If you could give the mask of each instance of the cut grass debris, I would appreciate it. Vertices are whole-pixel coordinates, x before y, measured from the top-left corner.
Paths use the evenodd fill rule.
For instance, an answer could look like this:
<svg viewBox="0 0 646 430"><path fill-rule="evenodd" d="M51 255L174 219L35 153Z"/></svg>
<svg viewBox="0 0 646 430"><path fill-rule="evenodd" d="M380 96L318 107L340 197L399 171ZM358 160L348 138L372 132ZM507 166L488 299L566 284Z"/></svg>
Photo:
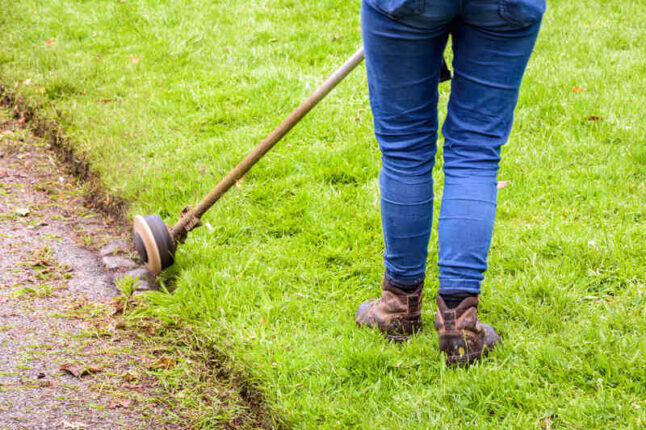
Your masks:
<svg viewBox="0 0 646 430"><path fill-rule="evenodd" d="M203 218L213 228L196 230L179 250L175 266L161 279L171 292L150 293L148 312L173 324L191 326L263 391L262 401L282 423L305 428L444 428L448 427L577 428L641 427L646 420L646 297L646 165L645 148L646 9L628 0L612 2L551 0L536 48L525 78L510 142L505 148L499 179L511 181L499 193L498 216L481 306L484 319L498 328L505 343L487 359L467 370L445 367L433 328L437 240L432 239L423 318L426 330L404 345L391 345L373 331L356 329L353 317L358 302L379 293L382 245L378 204L379 153L372 132L364 70L356 71ZM293 108L360 45L359 2L272 0L260 2L181 0L70 1L0 0L0 83L38 107L37 115L57 121L79 155L91 161L109 191L128 200L130 213L158 213L171 224L185 205L197 201ZM175 374L165 377L185 406L195 406L196 392ZM196 410L195 424L208 428L218 422L216 409ZM442 190L441 150L434 176L438 200ZM441 86L441 116L444 112L450 86ZM185 339L201 349L202 336Z"/></svg>

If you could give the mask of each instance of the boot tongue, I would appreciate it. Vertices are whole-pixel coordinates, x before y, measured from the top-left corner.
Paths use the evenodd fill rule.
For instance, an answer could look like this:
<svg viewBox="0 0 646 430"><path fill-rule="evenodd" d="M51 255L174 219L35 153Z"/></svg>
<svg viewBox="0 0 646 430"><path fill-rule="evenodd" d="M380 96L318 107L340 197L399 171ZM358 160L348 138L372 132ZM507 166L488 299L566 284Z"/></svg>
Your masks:
<svg viewBox="0 0 646 430"><path fill-rule="evenodd" d="M459 292L454 294L439 294L442 298L444 302L449 309L454 309L460 305L464 300L470 297L477 297L477 295L472 293L466 292Z"/></svg>
<svg viewBox="0 0 646 430"><path fill-rule="evenodd" d="M476 311L477 311L479 300L478 296L471 296L464 299L453 309L458 317L459 316L469 309L475 307Z"/></svg>

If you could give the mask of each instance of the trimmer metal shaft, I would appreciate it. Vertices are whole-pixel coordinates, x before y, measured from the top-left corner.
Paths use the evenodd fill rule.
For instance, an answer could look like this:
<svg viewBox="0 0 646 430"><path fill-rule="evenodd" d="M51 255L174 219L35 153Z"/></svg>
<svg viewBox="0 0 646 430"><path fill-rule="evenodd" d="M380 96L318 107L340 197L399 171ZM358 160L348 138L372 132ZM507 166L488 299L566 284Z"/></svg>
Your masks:
<svg viewBox="0 0 646 430"><path fill-rule="evenodd" d="M333 74L288 116L232 170L194 207L189 207L184 210L180 219L169 231L174 240L183 241L187 233L201 224L200 219L205 212L209 210L218 199L225 193L243 176L315 106L364 59L364 50L362 46Z"/></svg>
<svg viewBox="0 0 646 430"><path fill-rule="evenodd" d="M174 263L176 249L178 244L184 241L188 232L201 225L201 216L246 173L277 143L317 104L364 59L364 50L362 47L316 90L259 144L206 195L196 207L188 206L182 211L179 221L172 227L168 227L158 215L136 216L134 221L134 243L141 260L150 272L156 275Z"/></svg>

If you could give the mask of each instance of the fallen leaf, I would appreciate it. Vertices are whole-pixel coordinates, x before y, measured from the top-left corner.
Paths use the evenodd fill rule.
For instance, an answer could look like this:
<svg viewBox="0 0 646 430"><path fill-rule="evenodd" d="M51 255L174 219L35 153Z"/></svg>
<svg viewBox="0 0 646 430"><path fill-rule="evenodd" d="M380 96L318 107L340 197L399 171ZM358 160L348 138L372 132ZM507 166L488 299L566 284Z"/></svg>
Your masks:
<svg viewBox="0 0 646 430"><path fill-rule="evenodd" d="M118 407L124 408L128 408L131 406L132 400L127 398L120 398L114 400L110 402L109 407L111 409L120 408Z"/></svg>
<svg viewBox="0 0 646 430"><path fill-rule="evenodd" d="M134 374L130 372L126 372L123 376L123 379L127 381L133 382L138 380L137 375Z"/></svg>
<svg viewBox="0 0 646 430"><path fill-rule="evenodd" d="M576 93L581 92L586 92L587 90L586 88L582 87L573 87L571 91Z"/></svg>
<svg viewBox="0 0 646 430"><path fill-rule="evenodd" d="M121 385L122 388L129 389L137 390L141 388L142 388L142 386L137 384L127 383L125 383Z"/></svg>
<svg viewBox="0 0 646 430"><path fill-rule="evenodd" d="M92 365L88 366L78 363L65 363L59 367L59 369L68 373L78 378L80 378L85 375L97 373L102 370L97 367Z"/></svg>
<svg viewBox="0 0 646 430"><path fill-rule="evenodd" d="M167 355L162 355L159 359L147 367L150 369L163 369L167 370L174 367L175 363L175 358Z"/></svg>
<svg viewBox="0 0 646 430"><path fill-rule="evenodd" d="M591 121L603 121L603 118L602 118L598 116L590 116L586 117L586 120Z"/></svg>
<svg viewBox="0 0 646 430"><path fill-rule="evenodd" d="M540 421L542 429L551 429L553 424L553 415L549 415L549 416L542 417Z"/></svg>
<svg viewBox="0 0 646 430"><path fill-rule="evenodd" d="M112 316L117 315L123 313L125 306L126 308L125 303L123 299L121 298L116 298L112 303L113 311ZM127 308L132 308L136 306L137 304L136 300L132 299L128 300Z"/></svg>
<svg viewBox="0 0 646 430"><path fill-rule="evenodd" d="M497 183L497 187L498 189L502 189L508 187L510 183L509 179L504 181L498 181Z"/></svg>

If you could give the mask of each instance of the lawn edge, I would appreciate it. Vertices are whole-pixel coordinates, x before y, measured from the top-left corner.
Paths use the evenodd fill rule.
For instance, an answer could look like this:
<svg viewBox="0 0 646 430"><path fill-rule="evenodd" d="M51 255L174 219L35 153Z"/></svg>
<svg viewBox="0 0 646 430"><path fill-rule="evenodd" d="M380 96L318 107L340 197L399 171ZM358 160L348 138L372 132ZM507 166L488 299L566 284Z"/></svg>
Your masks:
<svg viewBox="0 0 646 430"><path fill-rule="evenodd" d="M131 224L128 212L128 201L122 197L110 192L103 181L100 172L93 168L90 160L78 151L70 139L65 135L63 127L55 120L42 116L42 106L32 101L0 82L0 106L9 109L13 117L21 123L36 136L49 143L49 149L55 153L58 161L65 169L87 187L84 197L89 205L107 218L114 229L131 238ZM248 374L249 367L237 364L234 358L225 352L225 348L208 335L192 328L188 320L179 325L171 324L147 313L164 327L163 340L177 341L175 346L192 350L204 360L200 363L194 363L199 367L207 369L213 375L235 388L243 402L242 406L247 409L255 428L270 429L287 427L280 415L269 406L260 382ZM146 304L140 303L139 313L145 311L140 308L154 306L145 300ZM182 400L174 400L178 407Z"/></svg>
<svg viewBox="0 0 646 430"><path fill-rule="evenodd" d="M25 99L23 95L15 92L7 86L0 83L0 105L10 109L14 117L21 122L36 136L46 140L57 155L59 162L65 166L70 173L88 187L86 195L87 202L95 209L109 218L121 231L130 235L130 231L127 201L120 196L110 193L105 186L100 173L92 168L92 163L76 149L70 140L65 136L62 126L54 120L46 118L39 114L40 106Z"/></svg>

